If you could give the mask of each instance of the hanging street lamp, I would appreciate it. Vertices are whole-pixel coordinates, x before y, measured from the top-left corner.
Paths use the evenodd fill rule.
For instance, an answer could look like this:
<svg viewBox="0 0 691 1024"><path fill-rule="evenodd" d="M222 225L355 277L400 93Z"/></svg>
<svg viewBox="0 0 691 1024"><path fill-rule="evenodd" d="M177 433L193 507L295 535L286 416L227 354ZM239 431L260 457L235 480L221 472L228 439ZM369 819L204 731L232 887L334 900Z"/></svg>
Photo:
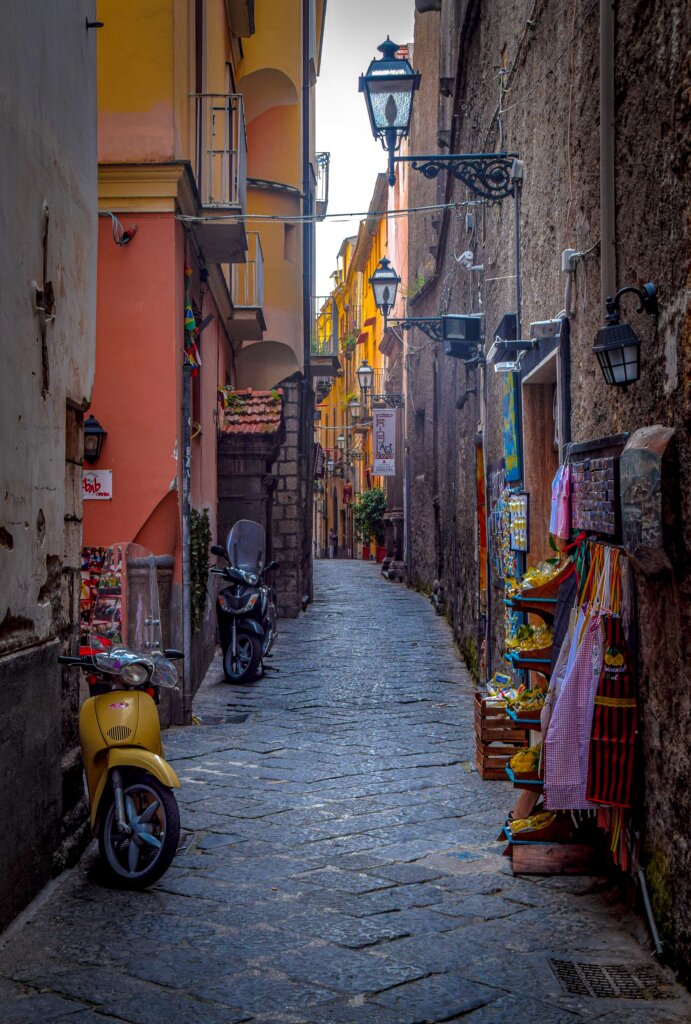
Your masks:
<svg viewBox="0 0 691 1024"><path fill-rule="evenodd" d="M394 154L400 147L401 142L409 133L414 93L420 86L420 74L415 72L407 59L394 57L400 47L388 37L378 48L383 58L372 60L366 74L359 77L359 91L364 93L373 135L381 140L383 147L389 154L388 180L390 186L395 185Z"/></svg>
<svg viewBox="0 0 691 1024"><path fill-rule="evenodd" d="M89 415L84 424L83 428L84 440L83 459L91 463L96 462L100 457L103 441L107 434L107 432L93 415Z"/></svg>
<svg viewBox="0 0 691 1024"><path fill-rule="evenodd" d="M336 443L338 448L341 453L345 448L345 441L346 441L345 437L342 433L338 435Z"/></svg>
<svg viewBox="0 0 691 1024"><path fill-rule="evenodd" d="M630 293L636 294L641 302L638 311L653 316L657 315L658 310L656 285L647 282L641 289L631 286L626 286L619 289L613 299L607 296L606 305L607 312L604 325L598 330L593 350L600 364L606 383L626 390L628 385L638 380L640 375L640 340L630 325L621 321L620 301L623 295Z"/></svg>
<svg viewBox="0 0 691 1024"><path fill-rule="evenodd" d="M367 393L371 390L374 376L374 371L366 359L363 359L356 373L359 385L363 398L366 403Z"/></svg>
<svg viewBox="0 0 691 1024"><path fill-rule="evenodd" d="M395 306L398 286L401 280L387 258L383 257L380 261L377 268L369 279L374 295L375 305L386 321L390 312Z"/></svg>
<svg viewBox="0 0 691 1024"><path fill-rule="evenodd" d="M388 39L377 48L383 55L381 59L372 61L366 73L359 78L359 92L364 92L373 136L378 138L389 155L388 182L392 188L396 180L394 164L405 161L429 179L435 179L442 170L451 173L476 195L493 205L514 194L522 179L522 166L515 153L441 154L406 156L394 156L409 133L415 91L419 88L421 75L413 70L406 57L394 57L400 47Z"/></svg>
<svg viewBox="0 0 691 1024"><path fill-rule="evenodd" d="M477 358L479 348L483 340L483 317L479 314L444 314L438 317L417 317L389 318L388 314L395 303L396 291L400 278L387 259L382 257L376 270L369 279L374 292L375 305L384 318L385 330L389 324L394 324L402 330L419 329L434 341L444 341L446 355L469 360Z"/></svg>
<svg viewBox="0 0 691 1024"><path fill-rule="evenodd" d="M358 419L360 415L361 411L361 404L360 400L356 395L349 401L349 408L351 417L354 421Z"/></svg>

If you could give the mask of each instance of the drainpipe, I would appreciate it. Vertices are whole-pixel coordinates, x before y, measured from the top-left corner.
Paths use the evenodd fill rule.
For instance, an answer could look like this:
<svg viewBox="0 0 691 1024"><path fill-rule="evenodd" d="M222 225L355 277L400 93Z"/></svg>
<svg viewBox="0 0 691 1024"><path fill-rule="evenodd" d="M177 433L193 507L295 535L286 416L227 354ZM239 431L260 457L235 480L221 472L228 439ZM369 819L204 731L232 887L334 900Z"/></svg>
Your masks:
<svg viewBox="0 0 691 1024"><path fill-rule="evenodd" d="M615 0L600 0L600 173L601 263L601 303L604 311L607 297L616 293L616 210L615 177L614 66Z"/></svg>
<svg viewBox="0 0 691 1024"><path fill-rule="evenodd" d="M191 720L192 702L192 632L190 534L190 485L191 463L191 366L184 360L182 370L182 423L181 427L182 453L182 607L183 629L183 724L189 724Z"/></svg>
<svg viewBox="0 0 691 1024"><path fill-rule="evenodd" d="M310 169L310 87L309 64L310 14L310 0L303 0L302 9L302 191L302 211L305 218L303 225L303 359L305 380L309 382L310 366L311 307L311 278L312 248L311 244L312 226L309 220L312 214Z"/></svg>

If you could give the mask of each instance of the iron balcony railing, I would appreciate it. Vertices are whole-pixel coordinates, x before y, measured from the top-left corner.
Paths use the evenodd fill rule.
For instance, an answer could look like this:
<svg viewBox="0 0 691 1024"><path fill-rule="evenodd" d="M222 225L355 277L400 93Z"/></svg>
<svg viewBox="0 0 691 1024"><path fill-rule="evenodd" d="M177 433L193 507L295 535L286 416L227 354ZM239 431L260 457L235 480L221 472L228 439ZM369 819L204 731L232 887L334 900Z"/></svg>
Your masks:
<svg viewBox="0 0 691 1024"><path fill-rule="evenodd" d="M311 341L311 354L315 356L321 356L338 357L338 314L335 299L331 296L317 296L314 300L314 306L313 325Z"/></svg>
<svg viewBox="0 0 691 1024"><path fill-rule="evenodd" d="M232 303L235 308L262 308L264 303L264 269L263 254L259 232L247 232L248 247L246 263L235 263L231 265L231 278L230 287Z"/></svg>
<svg viewBox="0 0 691 1024"><path fill-rule="evenodd" d="M242 95L229 93L202 93L193 95L195 106L196 145L195 156L195 177L202 207L217 209L236 207L244 210L246 206L247 150L243 102Z"/></svg>
<svg viewBox="0 0 691 1024"><path fill-rule="evenodd" d="M316 155L316 216L318 220L323 220L326 215L328 203L329 181L330 153L326 152L318 152Z"/></svg>

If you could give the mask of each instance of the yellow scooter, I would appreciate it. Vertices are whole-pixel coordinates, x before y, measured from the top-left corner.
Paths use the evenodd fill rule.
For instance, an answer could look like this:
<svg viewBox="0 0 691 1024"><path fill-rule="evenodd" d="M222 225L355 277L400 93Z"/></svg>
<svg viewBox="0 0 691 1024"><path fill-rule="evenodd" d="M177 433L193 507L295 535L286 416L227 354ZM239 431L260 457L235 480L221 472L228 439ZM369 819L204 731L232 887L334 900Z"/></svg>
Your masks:
<svg viewBox="0 0 691 1024"><path fill-rule="evenodd" d="M78 657L60 656L58 662L79 667L86 673L91 696L81 706L79 723L81 748L89 797L91 829L98 838L100 853L113 883L138 890L152 884L167 870L177 850L180 830L179 810L172 790L181 786L175 772L164 759L157 708L159 687L177 688L177 672L171 660L182 657L179 651L162 650L155 557L137 544L118 544L108 551L101 570L89 631Z"/></svg>

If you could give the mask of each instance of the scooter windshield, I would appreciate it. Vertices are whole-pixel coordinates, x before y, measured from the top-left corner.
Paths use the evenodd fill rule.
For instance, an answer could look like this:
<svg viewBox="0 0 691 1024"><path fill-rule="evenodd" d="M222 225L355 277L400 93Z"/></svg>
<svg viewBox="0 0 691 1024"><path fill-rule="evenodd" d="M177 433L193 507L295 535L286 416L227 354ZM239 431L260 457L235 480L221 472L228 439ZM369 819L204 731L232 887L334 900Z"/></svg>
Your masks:
<svg viewBox="0 0 691 1024"><path fill-rule="evenodd" d="M226 542L226 551L230 565L250 573L259 574L265 565L266 552L265 531L263 526L253 521L247 520L240 520L232 527Z"/></svg>
<svg viewBox="0 0 691 1024"><path fill-rule="evenodd" d="M89 645L97 666L113 675L127 677L137 683L137 674L132 667L136 662L145 662L150 672L149 681L158 686L169 687L177 686L177 672L174 665L163 655L161 625L155 556L142 546L132 543L118 543L105 552L91 617L89 633Z"/></svg>

